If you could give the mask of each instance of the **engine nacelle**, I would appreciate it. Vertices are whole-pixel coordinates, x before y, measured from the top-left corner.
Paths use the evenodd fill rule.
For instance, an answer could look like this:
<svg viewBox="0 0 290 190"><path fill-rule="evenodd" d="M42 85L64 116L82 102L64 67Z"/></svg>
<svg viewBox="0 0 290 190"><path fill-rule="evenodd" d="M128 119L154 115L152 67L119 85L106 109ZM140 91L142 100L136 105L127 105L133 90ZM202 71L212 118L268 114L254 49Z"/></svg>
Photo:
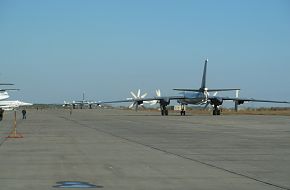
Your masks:
<svg viewBox="0 0 290 190"><path fill-rule="evenodd" d="M136 101L138 105L142 105L143 103L143 101Z"/></svg>
<svg viewBox="0 0 290 190"><path fill-rule="evenodd" d="M170 99L169 98L165 98L160 100L160 105L166 106L170 104Z"/></svg>
<svg viewBox="0 0 290 190"><path fill-rule="evenodd" d="M243 100L239 100L235 102L239 105L244 104L245 101Z"/></svg>
<svg viewBox="0 0 290 190"><path fill-rule="evenodd" d="M223 99L219 98L213 98L215 99L211 99L211 105L219 106L222 105L223 101Z"/></svg>

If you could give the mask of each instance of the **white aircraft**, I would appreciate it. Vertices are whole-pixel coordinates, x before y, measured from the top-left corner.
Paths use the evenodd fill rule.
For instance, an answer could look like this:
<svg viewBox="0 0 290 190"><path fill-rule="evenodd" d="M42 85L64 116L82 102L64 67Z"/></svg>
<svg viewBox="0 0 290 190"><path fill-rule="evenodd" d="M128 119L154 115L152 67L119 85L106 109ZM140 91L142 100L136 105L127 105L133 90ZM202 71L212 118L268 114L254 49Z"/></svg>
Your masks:
<svg viewBox="0 0 290 190"><path fill-rule="evenodd" d="M3 91L0 90L0 100L4 100L9 98L10 97L8 93L9 92Z"/></svg>
<svg viewBox="0 0 290 190"><path fill-rule="evenodd" d="M16 100L6 101L6 99L8 99L10 97L7 91L13 91L17 90L17 91L20 89L15 89L7 88L5 89L0 89L0 108L2 108L4 110L12 110L19 107L20 106L29 106L33 104L29 103L23 102L17 100L15 101ZM0 85L13 85L15 84L7 83L1 83Z"/></svg>
<svg viewBox="0 0 290 190"><path fill-rule="evenodd" d="M28 103L16 100L17 101L10 100L12 101L0 101L0 108L2 108L2 109L7 111L9 110L13 110L21 106L29 106L33 105L32 103Z"/></svg>
<svg viewBox="0 0 290 190"><path fill-rule="evenodd" d="M9 98L9 95L7 91L10 90L20 90L18 89L0 89L0 100L4 100ZM0 83L0 85L13 85L15 84L7 83Z"/></svg>
<svg viewBox="0 0 290 190"><path fill-rule="evenodd" d="M148 98L137 96L136 97L124 100L98 102L99 104L112 103L129 102L133 102L133 106L135 106L136 111L139 105L143 104L143 102L150 102L154 101L160 104L161 115L168 115L167 107L170 103L171 100L176 100L182 106L180 114L185 116L184 106L189 104L196 105L205 105L206 108L210 103L213 107L213 115L220 115L221 111L220 112L220 107L224 101L235 101L235 107L246 102L262 102L277 103L281 103L290 104L290 101L284 101L262 100L250 98L229 97L217 96L217 92L222 91L234 91L234 90L238 92L240 89L236 88L226 89L210 89L206 87L206 82L207 64L208 60L206 59L205 61L202 79L201 86L199 89L172 89L178 91L182 91L182 95L172 96L161 96L160 91L156 91L156 97ZM215 92L215 95L210 95L209 92Z"/></svg>
<svg viewBox="0 0 290 190"><path fill-rule="evenodd" d="M10 97L7 91L18 90L20 89L0 89L0 100L4 100L9 98Z"/></svg>

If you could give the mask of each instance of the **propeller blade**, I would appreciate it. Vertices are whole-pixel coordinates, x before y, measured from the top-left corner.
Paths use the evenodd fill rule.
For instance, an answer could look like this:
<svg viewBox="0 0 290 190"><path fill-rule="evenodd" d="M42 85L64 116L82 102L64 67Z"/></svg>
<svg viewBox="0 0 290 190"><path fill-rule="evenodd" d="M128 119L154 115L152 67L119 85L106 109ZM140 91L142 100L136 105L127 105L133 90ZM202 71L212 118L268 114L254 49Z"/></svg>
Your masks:
<svg viewBox="0 0 290 190"><path fill-rule="evenodd" d="M134 107L135 103L134 101L129 107L130 109Z"/></svg>
<svg viewBox="0 0 290 190"><path fill-rule="evenodd" d="M209 101L208 101L205 106L204 109L206 109L210 103Z"/></svg>
<svg viewBox="0 0 290 190"><path fill-rule="evenodd" d="M161 93L160 89L157 89L156 92L157 97L161 97Z"/></svg>
<svg viewBox="0 0 290 190"><path fill-rule="evenodd" d="M215 96L216 96L218 92L217 91L212 95Z"/></svg>
<svg viewBox="0 0 290 190"><path fill-rule="evenodd" d="M136 99L137 99L137 97L132 91L130 92L132 96Z"/></svg>
<svg viewBox="0 0 290 190"><path fill-rule="evenodd" d="M239 90L236 90L236 98L240 97L239 96Z"/></svg>
<svg viewBox="0 0 290 190"><path fill-rule="evenodd" d="M147 95L147 93L144 93L141 97L141 98L145 98Z"/></svg>
<svg viewBox="0 0 290 190"><path fill-rule="evenodd" d="M137 97L140 98L140 96L141 90L139 89L138 88Z"/></svg>

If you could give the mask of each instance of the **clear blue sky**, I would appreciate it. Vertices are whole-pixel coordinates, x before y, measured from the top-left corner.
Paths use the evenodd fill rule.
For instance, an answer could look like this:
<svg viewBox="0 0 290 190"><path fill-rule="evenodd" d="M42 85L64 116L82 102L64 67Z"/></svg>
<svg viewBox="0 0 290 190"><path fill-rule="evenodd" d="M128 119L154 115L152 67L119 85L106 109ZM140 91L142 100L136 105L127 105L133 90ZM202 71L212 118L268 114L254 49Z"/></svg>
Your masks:
<svg viewBox="0 0 290 190"><path fill-rule="evenodd" d="M0 0L0 82L14 82L22 91L11 93L12 98L38 103L60 103L64 100L71 100L80 99L84 90L88 99L97 100L109 100L129 97L129 91L140 88L152 95L154 90L159 87L165 95L175 95L173 88L199 88L205 58L209 58L208 69L208 88L228 88L237 87L242 88L241 95L245 97L272 99L290 100L290 0L202 0L198 1L182 0L121 0L90 0L62 0L36 1L26 0Z"/></svg>

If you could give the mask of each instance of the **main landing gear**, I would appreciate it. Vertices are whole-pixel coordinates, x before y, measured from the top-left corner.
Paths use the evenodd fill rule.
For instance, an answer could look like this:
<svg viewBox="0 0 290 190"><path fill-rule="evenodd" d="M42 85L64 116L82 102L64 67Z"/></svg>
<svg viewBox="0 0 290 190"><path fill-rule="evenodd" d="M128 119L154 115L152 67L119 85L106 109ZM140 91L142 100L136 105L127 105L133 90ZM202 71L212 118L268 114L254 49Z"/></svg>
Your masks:
<svg viewBox="0 0 290 190"><path fill-rule="evenodd" d="M162 116L165 116L163 115L167 116L168 114L168 110L166 106L164 105L160 105L161 113Z"/></svg>
<svg viewBox="0 0 290 190"><path fill-rule="evenodd" d="M185 112L186 114L185 109L185 105L183 104L181 104L181 109L180 114L181 116L185 116Z"/></svg>
<svg viewBox="0 0 290 190"><path fill-rule="evenodd" d="M213 115L220 115L221 113L221 111L217 105L214 105L213 110Z"/></svg>

